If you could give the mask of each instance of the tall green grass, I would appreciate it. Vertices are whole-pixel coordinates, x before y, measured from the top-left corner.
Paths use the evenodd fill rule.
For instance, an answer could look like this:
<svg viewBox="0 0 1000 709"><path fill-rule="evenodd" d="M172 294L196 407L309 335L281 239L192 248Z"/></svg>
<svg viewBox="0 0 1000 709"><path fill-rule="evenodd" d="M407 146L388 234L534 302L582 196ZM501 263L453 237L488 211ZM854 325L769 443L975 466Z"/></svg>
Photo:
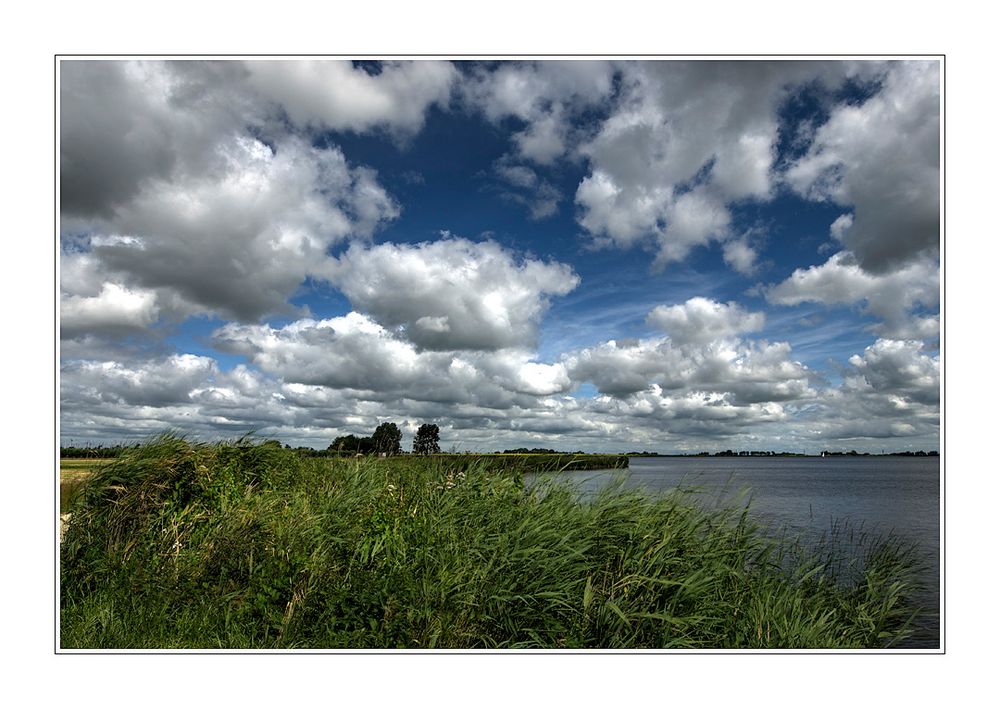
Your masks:
<svg viewBox="0 0 1000 709"><path fill-rule="evenodd" d="M879 648L904 640L911 624L912 558L889 540L868 540L861 564L844 569L844 551L774 541L754 525L745 508L708 511L683 494L652 497L614 485L586 501L555 476L526 491L519 475L472 459L449 463L447 457L397 460L317 460L246 441L201 446L167 435L129 452L96 472L78 493L61 551L61 646L72 648Z"/></svg>
<svg viewBox="0 0 1000 709"><path fill-rule="evenodd" d="M471 464L484 465L491 469L523 474L559 471L572 471L628 468L629 457L621 455L556 453L552 454L526 453L493 453L491 454L439 454L431 457L440 460L445 466L467 466Z"/></svg>

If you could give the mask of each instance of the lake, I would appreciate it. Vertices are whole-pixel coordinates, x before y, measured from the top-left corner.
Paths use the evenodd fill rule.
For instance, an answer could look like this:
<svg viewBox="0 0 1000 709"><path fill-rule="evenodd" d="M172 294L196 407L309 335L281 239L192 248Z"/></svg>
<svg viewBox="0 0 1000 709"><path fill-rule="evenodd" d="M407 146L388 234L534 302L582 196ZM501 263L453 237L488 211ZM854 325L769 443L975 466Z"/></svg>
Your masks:
<svg viewBox="0 0 1000 709"><path fill-rule="evenodd" d="M599 470L570 473L584 494L594 493L620 474L628 487L641 487L652 493L683 487L695 487L706 504L731 503L742 489L749 493L751 513L771 528L784 527L791 532L815 539L837 526L875 534L889 532L914 545L927 566L920 579L927 588L918 600L921 605L935 610L918 621L918 633L904 646L908 648L938 648L940 631L938 618L940 574L940 458L899 456L839 457L737 457L631 458L628 470Z"/></svg>

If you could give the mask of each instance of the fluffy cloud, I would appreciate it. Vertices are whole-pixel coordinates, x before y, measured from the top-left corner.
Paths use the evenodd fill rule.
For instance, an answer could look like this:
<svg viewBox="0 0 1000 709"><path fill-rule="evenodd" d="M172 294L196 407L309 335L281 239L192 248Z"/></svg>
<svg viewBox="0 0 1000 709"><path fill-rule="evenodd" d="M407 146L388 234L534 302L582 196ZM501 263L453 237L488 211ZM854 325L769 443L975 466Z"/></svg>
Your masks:
<svg viewBox="0 0 1000 709"><path fill-rule="evenodd" d="M489 408L507 409L517 404L530 407L535 396L546 396L567 391L571 385L563 365L538 363L524 350L508 350L497 352L457 352L421 351L364 315L351 313L345 316L318 321L306 319L276 329L266 325L226 325L214 333L214 342L220 349L246 356L264 371L280 378L285 382L353 391L352 396L373 399L400 399L445 403L468 403Z"/></svg>
<svg viewBox="0 0 1000 709"><path fill-rule="evenodd" d="M261 124L259 112L239 88L244 69L237 63L86 61L61 61L60 66L60 194L62 217L111 217L118 205L126 204L154 178L165 179L175 172L199 173L206 169L220 135L231 133L237 127Z"/></svg>
<svg viewBox="0 0 1000 709"><path fill-rule="evenodd" d="M722 200L709 187L699 187L676 197L665 211L666 227L659 240L659 250L654 266L661 266L670 262L683 260L694 247L712 240L723 240L728 237L731 217Z"/></svg>
<svg viewBox="0 0 1000 709"><path fill-rule="evenodd" d="M383 221L399 214L395 203L378 185L372 170L350 167L338 149L318 150L292 138L273 149L258 141L241 137L217 146L218 166L205 175L171 180L154 179L128 203L117 208L115 218L92 224L104 234L126 234L129 238L92 238L88 259L98 267L91 269L94 278L117 281L121 287L157 291L163 303L174 302L182 314L209 312L248 321L269 313L288 312L287 298L326 257L327 246L350 235L365 239Z"/></svg>
<svg viewBox="0 0 1000 709"><path fill-rule="evenodd" d="M622 341L611 340L592 347L586 348L570 355L566 360L567 370L576 381L593 383L601 393L619 397L624 397L648 389L656 379L666 380L669 372L681 377L682 356L679 350L672 349L662 340ZM679 383L679 379L671 379L670 383Z"/></svg>
<svg viewBox="0 0 1000 709"><path fill-rule="evenodd" d="M526 126L512 135L518 157L548 166L566 154L578 139L571 117L574 112L603 103L611 97L615 65L601 61L505 62L498 66L479 66L463 81L462 88L466 103L495 123L512 116Z"/></svg>
<svg viewBox="0 0 1000 709"><path fill-rule="evenodd" d="M647 322L670 335L672 341L679 345L690 343L704 343L762 329L764 325L764 314L748 312L736 303L723 304L701 297L694 297L684 303L670 306L660 305L653 309L647 317Z"/></svg>
<svg viewBox="0 0 1000 709"><path fill-rule="evenodd" d="M920 342L879 339L860 355L852 355L843 381L839 386L822 390L816 400L805 407L788 428L787 434L806 442L819 442L825 446L831 441L850 442L852 447L871 443L873 439L924 439L923 448L939 449L939 358L922 353Z"/></svg>
<svg viewBox="0 0 1000 709"><path fill-rule="evenodd" d="M755 271L757 267L757 253L748 243L745 239L740 239L726 242L723 247L723 255L725 263L735 271L745 275L752 275Z"/></svg>
<svg viewBox="0 0 1000 709"><path fill-rule="evenodd" d="M798 63L766 63L672 62L629 63L623 70L621 98L594 138L579 148L590 162L591 172L579 185L575 200L581 209L580 223L598 242L626 247L652 239L657 246L660 264L683 259L692 247L727 238L729 215L726 203L744 198L765 199L772 189L771 163L778 132L777 108L789 82L803 80L808 71Z"/></svg>
<svg viewBox="0 0 1000 709"><path fill-rule="evenodd" d="M865 270L880 271L937 248L939 155L938 70L937 62L697 62L663 61L610 64L559 62L481 67L462 83L466 100L495 122L510 116L526 124L513 138L517 157L547 165L567 153L585 158L590 166L576 193L580 224L598 246L650 245L657 250L657 266L684 259L692 248L716 241L724 243L726 263L743 274L752 271L753 253L745 243L732 242L730 205L745 200L770 200L778 184L787 184L806 198L831 201L854 210L833 224L833 234L855 253ZM807 146L803 155L789 164L775 165L780 126L779 111L792 94L806 85L824 87L829 98L847 80L881 84L865 102L832 104L828 121L819 126L800 126L799 142ZM592 134L570 130L575 115L596 105L610 111Z"/></svg>
<svg viewBox="0 0 1000 709"><path fill-rule="evenodd" d="M349 236L367 239L380 223L399 214L394 201L378 186L373 170L350 167L339 149L319 150L293 138L281 143L274 150L257 140L240 137L218 146L219 168L201 177L166 182L154 181L117 214L105 228L110 232L136 235L133 241L93 246L92 253L108 269L142 287L170 290L197 309L247 321L288 309L286 301L307 275L326 258L327 246Z"/></svg>
<svg viewBox="0 0 1000 709"><path fill-rule="evenodd" d="M821 62L699 62L662 61L630 63L622 66L621 87L613 110L593 137L578 148L589 162L590 172L580 183L576 195L580 223L598 245L628 247L643 243L657 249L657 266L684 259L693 247L732 240L730 205L744 200L769 200L779 179L774 166L779 135L779 110L795 89L810 83L835 87L850 77L872 77L878 70L877 65ZM752 269L753 257L745 243L725 247L726 262L744 274Z"/></svg>
<svg viewBox="0 0 1000 709"><path fill-rule="evenodd" d="M867 386L877 393L899 396L909 401L925 404L936 404L939 400L939 379L940 361L938 356L932 357L922 353L922 342L879 339L865 350L862 355L853 355L849 361L858 371Z"/></svg>
<svg viewBox="0 0 1000 709"><path fill-rule="evenodd" d="M144 188L148 179L206 175L212 171L218 144L239 135L277 140L290 131L278 114L285 114L303 127L315 126L360 132L372 128L384 128L406 136L420 129L427 109L434 103L446 104L457 72L448 62L422 61L384 64L377 76L343 61L177 62L141 61L64 61L60 63L60 173L62 216L109 216Z"/></svg>
<svg viewBox="0 0 1000 709"><path fill-rule="evenodd" d="M913 316L912 311L918 306L936 307L939 301L939 267L933 259L925 258L884 274L871 274L854 260L850 252L839 252L822 265L796 270L788 279L767 291L766 296L769 302L785 305L794 305L805 302L817 302L827 304L847 304L864 301L869 312L881 320L875 329L879 334L900 339L916 337L923 339L937 337L938 321L936 316Z"/></svg>
<svg viewBox="0 0 1000 709"><path fill-rule="evenodd" d="M562 198L561 192L550 182L542 178L530 167L513 162L506 156L494 164L494 173L505 185L499 190L502 197L525 206L528 210L531 219L538 220L555 215L558 211L558 205Z"/></svg>
<svg viewBox="0 0 1000 709"><path fill-rule="evenodd" d="M810 372L806 367L789 359L790 349L787 343L755 343L718 341L697 347L676 347L667 338L654 338L631 342L610 341L572 354L566 360L567 371L575 380L592 382L601 393L621 398L655 387L664 391L684 393L694 391L709 392L723 396L731 403L781 402L804 397L813 393L809 386Z"/></svg>
<svg viewBox="0 0 1000 709"><path fill-rule="evenodd" d="M732 62L515 62L456 68L444 62L385 63L373 70L343 62L68 62L60 63L62 434L80 440L125 440L171 427L208 438L256 430L295 443L323 446L341 432L368 433L382 420L395 420L410 434L422 420L438 422L447 446L495 448L530 443L588 449L792 448L799 443L895 436L932 441L938 433L939 357L932 356L938 325L937 209L937 121L937 69L917 63ZM766 292L771 304L864 304L880 340L843 362L842 381L832 386L797 360L788 343L745 339L764 327L763 314L701 298L655 308L646 321L666 336L594 343L575 328L570 352L541 359L534 349L552 297L569 294L581 281L569 265L522 256L495 243L448 238L433 243L369 245L374 235L402 211L371 169L349 161L319 131L377 132L402 144L420 130L431 107L447 108L453 95L511 136L507 156L484 158L483 172L502 184L499 196L524 206L535 220L555 214L563 197L554 185L556 170L583 169L575 197L578 222L596 245L651 247L659 266L684 259L694 249L716 241L729 268L750 275L758 268L757 243L733 205L771 199L780 187L839 207L830 246L845 249L822 265L800 269ZM800 143L776 165L782 104L807 84L833 91L855 76L881 81L863 101L825 106L829 121L799 127ZM208 356L169 354L171 326L199 313L235 320L214 332L215 347L248 360L227 371ZM269 314L300 315L288 302L308 278L327 281L345 293L356 313L277 325L258 322ZM600 320L603 340L628 330L608 314L636 300L586 311L583 297L560 310L565 330ZM352 243L337 259L328 254L345 240Z"/></svg>
<svg viewBox="0 0 1000 709"><path fill-rule="evenodd" d="M789 449L840 440L855 447L882 437L924 438L933 443L937 430L938 358L925 355L917 342L880 340L851 360L843 384L816 391L809 386L810 372L790 359L786 343L718 343L680 350L664 339L600 345L555 364L537 363L525 352L420 352L363 316L355 314L325 321L300 321L281 328L229 325L215 334L222 347L244 354L253 362L223 373L210 358L191 356L162 357L126 363L103 361L72 362L62 367L62 436L79 440L127 440L173 427L207 438L242 434L254 427L262 435L320 447L344 432L369 433L382 420L396 420L410 436L421 420L440 423L443 440L461 448L490 450L524 444L604 450L634 447L698 450L726 447ZM595 372L630 372L640 377L633 390L576 398L564 395L586 366L603 357ZM383 377L376 391L361 388Z"/></svg>
<svg viewBox="0 0 1000 709"><path fill-rule="evenodd" d="M851 222L840 216L832 229L865 270L881 273L927 254L935 255L939 247L939 180L940 176L939 69L938 62L891 62L880 92L860 105L840 105L817 131L806 154L787 169L786 180L797 192L811 199L824 200L855 209Z"/></svg>
<svg viewBox="0 0 1000 709"><path fill-rule="evenodd" d="M576 381L590 381L602 393L618 398L628 398L641 392L656 391L662 396L689 397L692 392L718 398L733 406L790 401L814 395L808 381L814 376L806 367L790 359L791 349L787 343L748 342L738 339L736 335L761 329L765 322L762 313L749 313L736 304L722 304L702 298L693 298L683 304L657 307L647 316L648 323L667 332L671 337L618 342L613 340L570 354L566 360L567 371Z"/></svg>
<svg viewBox="0 0 1000 709"><path fill-rule="evenodd" d="M839 216L830 226L830 233L834 240L843 244L845 233L849 230L853 224L854 218L852 213L846 213Z"/></svg>
<svg viewBox="0 0 1000 709"><path fill-rule="evenodd" d="M576 195L576 203L583 208L578 221L594 238L595 243L604 246L615 245L625 247L633 246L647 237L665 217L665 211L671 200L672 192L669 188L652 184L628 190L619 185L613 175L596 167L579 185Z"/></svg>
<svg viewBox="0 0 1000 709"><path fill-rule="evenodd" d="M221 435L240 436L253 429L273 434L279 431L310 438L319 429L345 424L344 418L328 411L320 412L297 407L286 401L279 384L241 365L228 372L221 372L213 359L188 355L182 355L126 362L96 361L71 362L63 367L61 374L61 408L60 427L63 438L81 441L130 441L172 429L200 438L215 440Z"/></svg>
<svg viewBox="0 0 1000 709"><path fill-rule="evenodd" d="M594 400L593 409L599 413L628 423L630 427L659 429L659 437L690 436L708 436L713 437L732 436L747 428L785 420L786 415L781 405L774 403L735 403L720 393L694 391L677 394L666 393L659 386L655 385L648 390L626 400L609 397L599 397Z"/></svg>
<svg viewBox="0 0 1000 709"><path fill-rule="evenodd" d="M64 249L64 269L71 272L63 285L70 334L74 321L87 322L85 314L115 300L103 321L88 320L94 326L112 326L107 320L146 324L153 314L178 320L195 313L212 313L245 321L291 310L287 299L325 258L328 246L346 238L368 239L382 224L399 216L399 207L380 185L374 170L350 165L337 147L321 149L270 120L246 83L246 68L237 63L67 62L61 63L61 197ZM132 304L123 310L124 293L131 294Z"/></svg>
<svg viewBox="0 0 1000 709"><path fill-rule="evenodd" d="M118 362L96 361L71 362L63 367L61 372L62 396L65 405L86 401L117 405L121 404L134 406L157 407L188 402L191 390L217 372L216 363L210 358L186 354L144 362L138 365L129 365Z"/></svg>
<svg viewBox="0 0 1000 709"><path fill-rule="evenodd" d="M535 342L539 322L548 306L548 295L564 295L576 287L580 279L568 265L529 259L519 261L513 253L492 242L476 243L459 238L416 244L383 244L369 248L353 246L336 261L326 275L350 300L356 309L366 312L386 328L401 328L407 339L422 348L434 350L485 350L530 346Z"/></svg>
<svg viewBox="0 0 1000 709"><path fill-rule="evenodd" d="M250 83L261 95L278 103L293 122L301 126L361 132L374 128L383 128L404 136L412 135L422 128L426 112L431 105L447 106L452 86L459 74L450 62L431 61L383 62L378 73L372 73L347 61L318 60L314 61L247 61Z"/></svg>
<svg viewBox="0 0 1000 709"><path fill-rule="evenodd" d="M531 353L523 350L507 350L502 352L478 354L470 358L481 371L506 390L536 397L544 397L565 393L571 389L572 382L563 363L552 364L535 362Z"/></svg>
<svg viewBox="0 0 1000 709"><path fill-rule="evenodd" d="M365 390L392 390L408 384L419 372L416 367L418 353L410 346L394 338L382 327L359 314L351 313L346 316L319 321L302 319L277 330L267 325L238 325L231 322L213 334L214 343L222 350L247 356L263 370L292 382Z"/></svg>
<svg viewBox="0 0 1000 709"><path fill-rule="evenodd" d="M115 334L127 332L131 330L143 330L156 321L158 314L155 294L148 291L133 291L112 283L104 283L99 293L93 296L69 296L62 301L60 312L60 329L63 337L73 337L81 334L98 332Z"/></svg>

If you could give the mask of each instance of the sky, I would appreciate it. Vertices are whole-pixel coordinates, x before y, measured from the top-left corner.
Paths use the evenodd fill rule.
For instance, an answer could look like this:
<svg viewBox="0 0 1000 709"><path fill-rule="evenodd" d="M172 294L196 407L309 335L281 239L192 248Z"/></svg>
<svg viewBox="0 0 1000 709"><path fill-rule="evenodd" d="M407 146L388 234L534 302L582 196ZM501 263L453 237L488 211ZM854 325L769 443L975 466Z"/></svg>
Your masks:
<svg viewBox="0 0 1000 709"><path fill-rule="evenodd" d="M936 60L365 61L321 60L118 61L59 61L60 437L63 444L131 442L168 429L209 441L251 432L286 443L324 448L338 435L368 435L384 420L399 424L406 448L420 423L439 424L442 450L497 450L522 446L591 451L852 450L873 452L940 449L940 63Z"/></svg>

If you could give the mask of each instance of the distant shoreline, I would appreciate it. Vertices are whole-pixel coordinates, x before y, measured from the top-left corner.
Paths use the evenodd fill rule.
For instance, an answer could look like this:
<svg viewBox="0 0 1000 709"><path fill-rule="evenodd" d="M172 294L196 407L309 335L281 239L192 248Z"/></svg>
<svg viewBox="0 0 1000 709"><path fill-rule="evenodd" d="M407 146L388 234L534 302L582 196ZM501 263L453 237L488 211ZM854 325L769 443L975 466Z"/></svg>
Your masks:
<svg viewBox="0 0 1000 709"><path fill-rule="evenodd" d="M926 452L922 451L915 452L871 453L847 453L829 452L817 454L793 453L782 452L778 453L739 453L727 454L723 453L673 454L627 452L620 454L632 458L654 458L658 457L671 458L761 458L781 457L814 458L893 457L941 457L937 451Z"/></svg>
<svg viewBox="0 0 1000 709"><path fill-rule="evenodd" d="M514 456L530 457L547 456L594 456L640 458L764 458L787 457L799 458L886 457L941 457L938 451L895 452L887 453L833 452L827 451L817 454L783 452L739 451L664 454L655 452L589 453L580 451L572 452L535 449L530 451L524 450L515 450L488 452L439 453L434 455L443 456L471 456L475 457ZM116 446L85 448L61 448L60 459L66 461L81 461L116 458L120 453L137 446L134 444L130 446ZM293 449L308 457L354 457L346 454L331 453L328 451L304 448ZM401 453L405 457L413 454Z"/></svg>

